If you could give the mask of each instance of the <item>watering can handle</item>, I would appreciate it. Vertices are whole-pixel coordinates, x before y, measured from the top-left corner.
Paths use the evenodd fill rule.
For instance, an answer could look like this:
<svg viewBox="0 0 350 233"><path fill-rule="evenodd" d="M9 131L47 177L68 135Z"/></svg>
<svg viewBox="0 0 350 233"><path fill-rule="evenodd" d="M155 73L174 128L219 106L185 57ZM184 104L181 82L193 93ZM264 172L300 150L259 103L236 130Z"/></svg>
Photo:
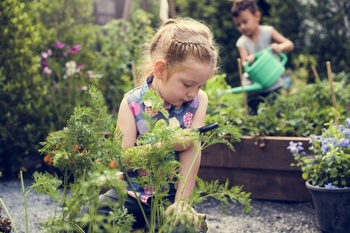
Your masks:
<svg viewBox="0 0 350 233"><path fill-rule="evenodd" d="M280 56L281 60L280 62L283 64L284 67L285 65L288 60L287 55L285 53L281 52L278 54ZM272 48L270 47L268 47L267 50L272 53L273 53Z"/></svg>
<svg viewBox="0 0 350 233"><path fill-rule="evenodd" d="M281 58L281 62L283 65L284 67L288 59L286 54L282 52L280 52L279 55Z"/></svg>

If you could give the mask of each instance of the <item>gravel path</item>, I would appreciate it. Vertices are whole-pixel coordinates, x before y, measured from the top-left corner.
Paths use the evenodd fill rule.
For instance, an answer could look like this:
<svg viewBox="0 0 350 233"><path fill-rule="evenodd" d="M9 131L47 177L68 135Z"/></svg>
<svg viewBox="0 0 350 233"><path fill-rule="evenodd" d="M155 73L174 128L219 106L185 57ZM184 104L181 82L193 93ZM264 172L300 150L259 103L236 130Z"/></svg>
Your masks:
<svg viewBox="0 0 350 233"><path fill-rule="evenodd" d="M314 209L311 202L302 203L280 202L256 200L252 200L253 210L248 214L243 213L241 205L230 204L226 214L222 213L219 203L214 200L209 200L196 207L198 212L207 214L207 222L209 229L208 233L320 233ZM0 181L0 196L5 203L14 221L19 232L24 233L26 228L25 223L22 192L21 185L19 180L11 181ZM28 194L27 199L29 226L29 233L39 233L44 232L40 227L40 222L45 221L48 217L52 215L54 211L54 207L53 203L49 197L44 195L39 195L32 191ZM25 186L30 185L30 180L25 180ZM6 213L3 210L2 214Z"/></svg>

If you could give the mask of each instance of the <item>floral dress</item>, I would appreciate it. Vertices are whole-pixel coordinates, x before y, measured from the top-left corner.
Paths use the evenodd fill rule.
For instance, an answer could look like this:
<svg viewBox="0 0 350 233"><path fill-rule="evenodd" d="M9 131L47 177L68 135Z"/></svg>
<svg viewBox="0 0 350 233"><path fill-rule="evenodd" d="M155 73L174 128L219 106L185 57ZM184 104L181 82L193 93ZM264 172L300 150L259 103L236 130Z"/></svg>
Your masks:
<svg viewBox="0 0 350 233"><path fill-rule="evenodd" d="M166 121L168 125L174 127L188 128L192 125L193 116L199 105L199 101L198 97L197 97L190 101L183 104L179 107L170 106L166 108L169 114L168 120L162 113L153 111L151 105L146 102L148 101L143 101L143 97L149 90L149 86L153 80L153 76L147 78L141 86L134 89L125 94L129 107L135 119L139 138L141 136L148 131L148 123L144 116L143 112L149 115L152 115L152 119L161 120ZM148 172L143 169L137 169L139 170L127 172L130 179L134 189L136 191L136 195L129 183L127 189L129 195L135 198L139 198L141 202L145 204L149 204L148 200L154 193L154 188L146 185L142 187L137 183L137 178L140 176L149 176ZM169 196L175 196L176 190L173 184L169 184ZM175 152L175 157L178 161L178 154L179 153Z"/></svg>

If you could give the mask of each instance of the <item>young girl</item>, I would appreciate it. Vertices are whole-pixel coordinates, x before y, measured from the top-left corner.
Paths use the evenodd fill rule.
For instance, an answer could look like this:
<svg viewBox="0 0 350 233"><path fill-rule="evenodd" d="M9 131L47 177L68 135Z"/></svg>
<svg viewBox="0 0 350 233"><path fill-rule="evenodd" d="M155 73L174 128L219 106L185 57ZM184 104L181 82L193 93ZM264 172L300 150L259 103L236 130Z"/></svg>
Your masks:
<svg viewBox="0 0 350 233"><path fill-rule="evenodd" d="M135 147L137 138L147 131L147 126L143 124L145 117L144 113L153 115L153 119L164 119L163 115L159 111L155 116L153 111L142 101L142 97L151 89L158 93L164 101L163 108L168 111L170 120L165 119L170 124L186 129L191 128L198 128L204 125L208 101L206 93L201 89L217 69L218 51L214 42L212 33L208 27L204 24L189 18L168 19L158 30L146 50L141 73L144 80L141 86L132 90L125 95L120 105L117 124L123 134L122 147L127 148ZM172 203L166 210L166 215L174 211L180 215L186 212L186 217L193 220L198 232L201 232L200 220L205 218L205 214L198 214L192 209L191 213L182 210L190 208L186 201L194 189L201 158L199 148L199 142L185 137L174 140L173 147L177 158L181 165L179 171L181 177L190 177L186 183L180 178L175 185L170 185L167 199ZM138 198L147 215L151 204L151 190L134 184L134 188L128 187L128 196L124 205L136 219L135 228L143 226L145 222L138 203ZM114 201L119 200L115 191L112 189L100 196L100 202L106 199ZM140 169L127 174L131 180L138 176L148 175ZM108 209L102 209L98 211L107 213ZM190 232L185 229L180 232ZM190 168L194 161L194 167Z"/></svg>

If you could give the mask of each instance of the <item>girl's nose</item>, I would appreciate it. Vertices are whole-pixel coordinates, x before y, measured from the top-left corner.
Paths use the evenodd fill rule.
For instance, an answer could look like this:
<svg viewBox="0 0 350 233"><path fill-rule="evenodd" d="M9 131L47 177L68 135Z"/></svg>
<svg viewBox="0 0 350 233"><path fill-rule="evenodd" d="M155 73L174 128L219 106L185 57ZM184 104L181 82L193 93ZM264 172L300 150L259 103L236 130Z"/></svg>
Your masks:
<svg viewBox="0 0 350 233"><path fill-rule="evenodd" d="M187 97L191 99L195 98L198 93L198 90L191 90L187 93Z"/></svg>

